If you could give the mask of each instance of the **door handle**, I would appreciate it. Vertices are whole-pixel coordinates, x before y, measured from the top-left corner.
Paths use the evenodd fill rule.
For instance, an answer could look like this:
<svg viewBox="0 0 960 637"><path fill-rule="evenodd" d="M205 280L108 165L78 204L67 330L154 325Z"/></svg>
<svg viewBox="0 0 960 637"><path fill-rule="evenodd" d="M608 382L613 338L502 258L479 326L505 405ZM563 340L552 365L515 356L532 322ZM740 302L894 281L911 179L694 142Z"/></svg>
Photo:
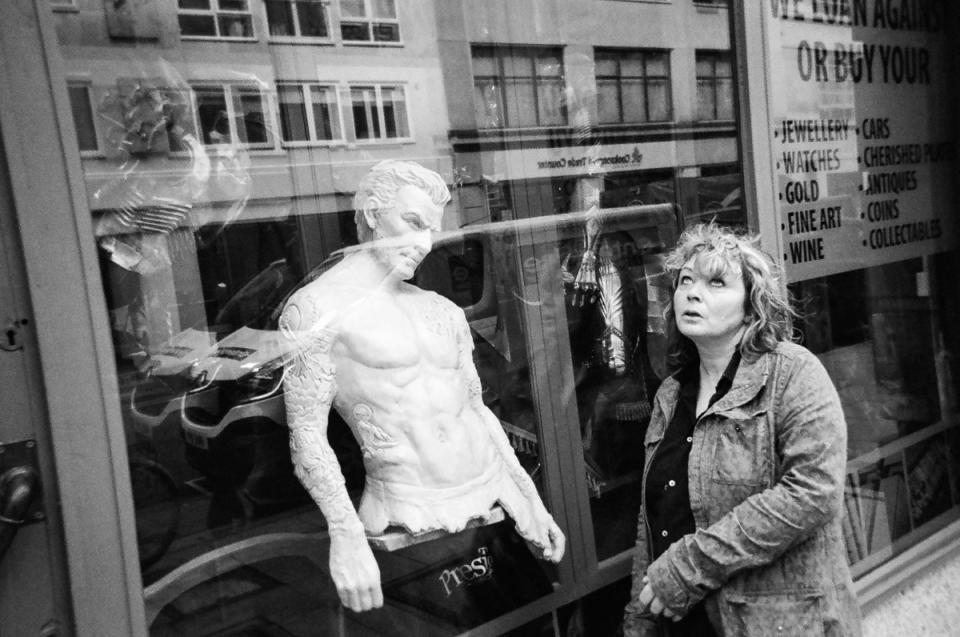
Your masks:
<svg viewBox="0 0 960 637"><path fill-rule="evenodd" d="M38 492L39 480L37 472L33 467L26 465L20 465L6 470L0 477L0 561L1 563L14 538L19 527L28 522L25 518L30 507Z"/></svg>

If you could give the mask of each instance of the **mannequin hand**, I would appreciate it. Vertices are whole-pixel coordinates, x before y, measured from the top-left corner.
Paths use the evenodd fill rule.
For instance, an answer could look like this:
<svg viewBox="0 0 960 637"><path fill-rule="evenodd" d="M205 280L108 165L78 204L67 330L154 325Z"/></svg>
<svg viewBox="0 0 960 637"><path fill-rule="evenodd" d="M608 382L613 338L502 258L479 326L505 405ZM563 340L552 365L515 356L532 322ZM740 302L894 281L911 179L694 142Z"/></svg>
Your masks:
<svg viewBox="0 0 960 637"><path fill-rule="evenodd" d="M331 536L330 553L330 573L338 592L342 605L354 611L364 611L383 606L383 596L381 586L379 568L364 535L357 538Z"/></svg>
<svg viewBox="0 0 960 637"><path fill-rule="evenodd" d="M641 606L648 608L649 613L655 616L661 616L672 619L673 621L677 621L681 618L674 614L670 609L666 608L662 602L655 594L649 583L648 577L644 576L643 580L644 586L640 594L639 599Z"/></svg>
<svg viewBox="0 0 960 637"><path fill-rule="evenodd" d="M559 563L564 555L565 549L565 536L557 524L551 519L547 532L548 541L546 545L542 550L542 555L544 559L554 563Z"/></svg>

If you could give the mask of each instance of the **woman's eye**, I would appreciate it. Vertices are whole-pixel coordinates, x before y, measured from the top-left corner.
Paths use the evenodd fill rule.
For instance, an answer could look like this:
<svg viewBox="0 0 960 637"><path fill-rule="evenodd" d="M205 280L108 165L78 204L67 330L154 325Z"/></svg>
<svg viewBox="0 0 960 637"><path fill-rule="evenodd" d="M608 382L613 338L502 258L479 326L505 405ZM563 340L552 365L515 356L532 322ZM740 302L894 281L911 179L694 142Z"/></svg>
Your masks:
<svg viewBox="0 0 960 637"><path fill-rule="evenodd" d="M715 287L721 287L725 285L725 281L721 278L717 277L710 280L710 284Z"/></svg>
<svg viewBox="0 0 960 637"><path fill-rule="evenodd" d="M410 225L417 229L424 229L425 225L424 221L419 217L414 215L410 215L404 218L408 223Z"/></svg>
<svg viewBox="0 0 960 637"><path fill-rule="evenodd" d="M681 275L678 282L682 285L686 285L692 283L692 277L688 275Z"/></svg>

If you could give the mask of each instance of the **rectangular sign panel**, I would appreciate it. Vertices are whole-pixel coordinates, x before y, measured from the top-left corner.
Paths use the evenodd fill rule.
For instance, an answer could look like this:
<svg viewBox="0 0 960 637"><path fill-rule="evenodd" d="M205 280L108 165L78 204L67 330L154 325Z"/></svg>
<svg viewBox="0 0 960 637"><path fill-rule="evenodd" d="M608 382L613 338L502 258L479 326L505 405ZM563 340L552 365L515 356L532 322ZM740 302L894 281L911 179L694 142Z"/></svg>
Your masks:
<svg viewBox="0 0 960 637"><path fill-rule="evenodd" d="M952 100L955 48L946 37L947 3L935 0L766 0L773 146L781 243L789 280L796 281L926 255L957 247L957 114Z"/></svg>

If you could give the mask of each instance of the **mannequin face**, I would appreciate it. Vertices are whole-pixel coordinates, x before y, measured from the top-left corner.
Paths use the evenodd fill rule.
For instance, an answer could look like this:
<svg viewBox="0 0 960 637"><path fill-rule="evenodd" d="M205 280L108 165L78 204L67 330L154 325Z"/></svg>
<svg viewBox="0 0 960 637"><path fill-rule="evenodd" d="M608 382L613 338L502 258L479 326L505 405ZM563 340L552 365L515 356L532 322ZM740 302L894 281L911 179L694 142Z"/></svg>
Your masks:
<svg viewBox="0 0 960 637"><path fill-rule="evenodd" d="M700 255L690 259L680 271L674 296L674 310L679 331L698 346L723 344L735 346L739 341L746 324L745 304L746 292L740 268L732 265L719 274L703 267Z"/></svg>
<svg viewBox="0 0 960 637"><path fill-rule="evenodd" d="M380 211L373 221L374 240L373 249L375 257L390 271L391 275L406 280L412 277L416 269L432 248L432 233L440 230L443 208L436 205L424 191L413 185L405 185L399 189L390 207Z"/></svg>

